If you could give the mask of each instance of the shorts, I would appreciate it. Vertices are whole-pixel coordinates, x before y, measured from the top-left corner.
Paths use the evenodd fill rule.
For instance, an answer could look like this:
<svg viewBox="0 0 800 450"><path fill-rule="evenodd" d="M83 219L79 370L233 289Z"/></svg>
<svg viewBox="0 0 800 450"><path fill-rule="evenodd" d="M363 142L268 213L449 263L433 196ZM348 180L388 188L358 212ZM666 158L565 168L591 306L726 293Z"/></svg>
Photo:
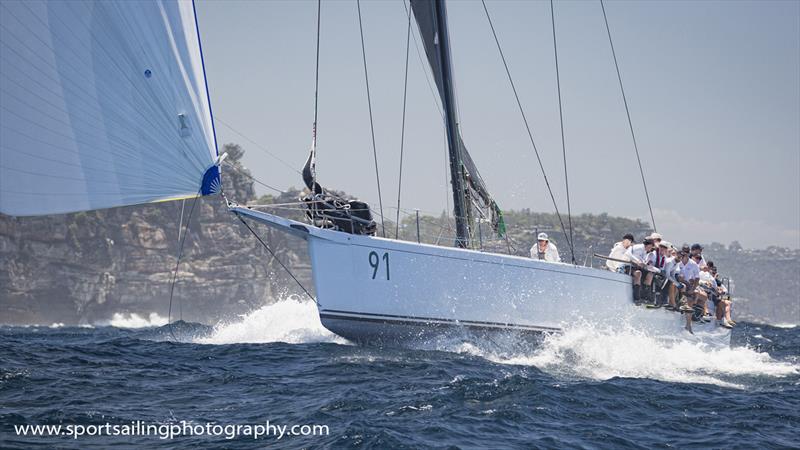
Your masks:
<svg viewBox="0 0 800 450"><path fill-rule="evenodd" d="M625 273L629 275L633 275L633 273L637 270L641 270L642 272L642 274L644 277L645 271L640 269L639 268L629 264L629 265L626 266Z"/></svg>
<svg viewBox="0 0 800 450"><path fill-rule="evenodd" d="M717 307L719 303L724 301L724 296L715 292L711 290L706 291L708 292L709 297L713 302L714 306Z"/></svg>

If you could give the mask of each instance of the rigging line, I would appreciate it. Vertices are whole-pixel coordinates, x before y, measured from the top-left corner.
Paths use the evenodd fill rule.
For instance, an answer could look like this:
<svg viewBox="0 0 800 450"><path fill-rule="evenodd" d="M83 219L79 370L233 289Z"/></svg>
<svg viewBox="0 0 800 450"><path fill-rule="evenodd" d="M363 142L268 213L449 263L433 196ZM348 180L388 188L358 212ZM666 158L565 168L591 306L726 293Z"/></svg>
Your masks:
<svg viewBox="0 0 800 450"><path fill-rule="evenodd" d="M569 239L563 219L560 213L542 161L538 149L535 144L534 139L520 100L507 63L489 13L485 0L481 0L488 21L495 41L505 68L506 73L511 86L521 115L527 131L528 136L533 148L539 165L556 213L570 248L574 247Z"/></svg>
<svg viewBox="0 0 800 450"><path fill-rule="evenodd" d="M382 202L381 187L379 173L377 154L371 101L367 64L365 49L365 43L364 39L362 18L360 4L360 0L356 0L357 6L361 43L363 63L364 67L366 88L369 114L372 145L375 167L380 212L383 238L386 236Z"/></svg>
<svg viewBox="0 0 800 450"><path fill-rule="evenodd" d="M285 193L285 191L279 189L269 185L261 181L252 175L247 173L242 167L238 166L226 161L223 161L223 164L237 171L242 175L248 178L252 181L281 194Z"/></svg>
<svg viewBox="0 0 800 450"><path fill-rule="evenodd" d="M256 147L275 159L284 165L288 168L301 175L301 172L289 163L279 157L268 150L266 147L262 146L252 139L242 133L223 120L216 114L213 119L233 132L248 141Z"/></svg>
<svg viewBox="0 0 800 450"><path fill-rule="evenodd" d="M315 70L315 97L314 120L313 124L314 128L314 137L316 137L316 130L318 115L318 97L319 75L319 59L321 20L321 0L318 0L317 17L316 49Z"/></svg>
<svg viewBox="0 0 800 450"><path fill-rule="evenodd" d="M178 235L177 239L179 243L181 239L181 231L183 224L185 205L185 199L181 199L181 209L179 222L179 226L177 230L178 231ZM183 321L182 316L182 302L179 302L179 320Z"/></svg>
<svg viewBox="0 0 800 450"><path fill-rule="evenodd" d="M311 165L312 185L312 192L315 188L316 184L316 170L315 168L317 131L318 111L318 98L319 76L319 56L321 28L321 0L318 0L317 11L316 45L315 70L315 83L314 106L314 119L312 127Z"/></svg>
<svg viewBox="0 0 800 450"><path fill-rule="evenodd" d="M174 341L178 341L173 331L173 327L171 319L171 314L175 287L179 266L181 260L186 239L194 210L200 196L202 192L198 191L191 206L187 219L183 235L180 240L175 268L173 274L170 290L168 313L168 319L169 331Z"/></svg>
<svg viewBox="0 0 800 450"><path fill-rule="evenodd" d="M181 209L179 222L178 233L178 242L180 242L181 234L181 230L183 226L183 222L185 206L185 199L181 199Z"/></svg>
<svg viewBox="0 0 800 450"><path fill-rule="evenodd" d="M653 211L644 173L639 151L630 114L627 100L615 51L611 35L603 0L600 0L600 3L611 49L614 62L625 109L639 168L642 181L653 226L653 232L657 231L656 224L654 217Z"/></svg>
<svg viewBox="0 0 800 450"><path fill-rule="evenodd" d="M241 216L238 212L234 211L237 217L261 244L270 254L273 258L289 275L304 292L311 300L319 306L321 306L318 302L295 276L287 266L278 258L274 252L262 239L250 226Z"/></svg>
<svg viewBox="0 0 800 450"><path fill-rule="evenodd" d="M404 86L403 99L402 121L401 130L400 157L398 185L397 205L396 222L395 239L397 239L399 235L400 210L401 198L402 175L404 146L404 141L406 118L407 92L409 57L411 30L411 16L409 11L408 15L407 36L405 62Z"/></svg>
<svg viewBox="0 0 800 450"><path fill-rule="evenodd" d="M563 114L562 99L560 83L560 75L558 59L556 32L554 16L554 7L553 0L550 0L550 5L554 50L554 55L558 95L560 124L562 151L564 166L565 181L569 230L569 241L574 243L573 230L573 226L571 218L571 206L569 190L568 171L566 151ZM573 265L576 263L574 247L570 244L571 258Z"/></svg>
<svg viewBox="0 0 800 450"><path fill-rule="evenodd" d="M451 196L449 190L449 186L452 181L450 177L449 162L449 151L447 139L447 135L445 127L442 127L443 132L442 137L443 135L444 161L444 166L445 178L444 189L446 202L445 217L449 220L451 208L449 202Z"/></svg>

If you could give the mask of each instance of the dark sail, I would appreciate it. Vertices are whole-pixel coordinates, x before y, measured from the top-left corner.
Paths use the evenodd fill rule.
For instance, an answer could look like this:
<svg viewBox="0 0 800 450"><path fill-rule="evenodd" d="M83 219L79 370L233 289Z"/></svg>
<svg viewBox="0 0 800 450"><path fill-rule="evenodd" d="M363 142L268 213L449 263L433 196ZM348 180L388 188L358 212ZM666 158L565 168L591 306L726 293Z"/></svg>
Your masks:
<svg viewBox="0 0 800 450"><path fill-rule="evenodd" d="M448 79L450 71L442 65L449 64L449 52L447 39L444 0L411 0L411 7L420 31L426 54L445 112L448 129L448 139L451 143L451 158L456 158L458 166L451 165L451 175L453 179L455 212L458 228L459 218L463 219L470 235L474 219L473 208L477 206L482 216L490 218L493 229L498 235L503 236L505 232L505 226L500 209L491 196L479 172L462 139L458 129L455 108L447 104L452 102L452 80ZM446 28L440 31L440 27Z"/></svg>

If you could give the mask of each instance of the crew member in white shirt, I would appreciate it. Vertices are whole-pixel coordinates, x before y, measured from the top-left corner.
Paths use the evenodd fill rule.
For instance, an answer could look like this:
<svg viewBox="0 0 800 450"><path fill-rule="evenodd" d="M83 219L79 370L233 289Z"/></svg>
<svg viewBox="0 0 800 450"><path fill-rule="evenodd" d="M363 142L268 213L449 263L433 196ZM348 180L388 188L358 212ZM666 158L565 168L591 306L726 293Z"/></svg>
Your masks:
<svg viewBox="0 0 800 450"><path fill-rule="evenodd" d="M705 267L707 264L705 259L702 254L703 248L701 244L696 243L691 246L690 251L690 258L694 260L697 254L700 258L699 262L696 261L701 268Z"/></svg>
<svg viewBox="0 0 800 450"><path fill-rule="evenodd" d="M634 302L638 304L643 300L648 301L650 292L653 274L649 271L647 262L649 253L654 249L654 242L649 238L644 240L642 244L637 244L633 245L626 250L625 256L631 261L633 281L633 292ZM644 289L642 289L642 285L643 272L647 272L644 276Z"/></svg>
<svg viewBox="0 0 800 450"><path fill-rule="evenodd" d="M706 321L710 321L710 319L706 319L706 316L710 315L708 309L709 294L700 286L703 278L703 270L706 266L702 264L702 255L698 254L692 254L690 258L698 267L699 272L698 279L698 283L695 294L695 304L701 306L703 310L701 320Z"/></svg>
<svg viewBox="0 0 800 450"><path fill-rule="evenodd" d="M700 279L700 284L701 288L713 302L715 309L717 324L726 328L730 328L734 327L725 319L726 302L721 297L722 294L714 275L711 271L711 261L709 264L701 268Z"/></svg>
<svg viewBox="0 0 800 450"><path fill-rule="evenodd" d="M608 257L616 260L627 260L625 253L629 247L633 246L634 240L634 236L630 233L623 236L622 241L615 243ZM607 268L612 271L620 271L627 265L619 261L607 260L606 263Z"/></svg>
<svg viewBox="0 0 800 450"><path fill-rule="evenodd" d="M700 272L699 265L690 259L688 252L681 252L680 259L678 281L683 285L681 290L686 298L688 304L680 306L680 310L686 313L686 331L692 332L691 322L696 290L699 280Z"/></svg>
<svg viewBox="0 0 800 450"><path fill-rule="evenodd" d="M686 290L689 295L693 295L694 289L689 289L689 287L696 287L700 276L700 269L698 264L689 257L689 254L685 253L681 253L679 266L681 281L687 284ZM694 286L689 286L693 284Z"/></svg>
<svg viewBox="0 0 800 450"><path fill-rule="evenodd" d="M530 250L531 258L551 262L561 262L557 247L549 241L549 236L543 232L538 234L537 239L537 243L532 246Z"/></svg>
<svg viewBox="0 0 800 450"><path fill-rule="evenodd" d="M677 286L678 282L676 276L679 272L678 266L680 262L678 257L675 253L674 249L670 243L663 240L661 246L666 246L666 250L665 254L668 255L665 260L662 270L662 275L667 281L664 289L667 289L669 307L673 309L677 309L676 301L677 293Z"/></svg>

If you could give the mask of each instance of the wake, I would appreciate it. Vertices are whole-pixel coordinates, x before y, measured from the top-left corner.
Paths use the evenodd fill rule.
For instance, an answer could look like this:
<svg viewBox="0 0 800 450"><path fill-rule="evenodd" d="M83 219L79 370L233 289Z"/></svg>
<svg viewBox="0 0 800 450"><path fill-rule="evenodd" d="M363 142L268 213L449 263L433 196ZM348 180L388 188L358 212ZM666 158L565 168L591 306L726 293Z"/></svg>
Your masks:
<svg viewBox="0 0 800 450"><path fill-rule="evenodd" d="M769 354L746 347L714 348L702 343L685 341L665 342L634 328L612 329L595 328L586 323L559 334L547 335L538 345L523 352L509 352L497 351L497 343L486 346L481 343L461 343L449 349L462 353L472 354L500 364L533 366L553 375L579 379L606 380L617 377L632 378L644 378L670 382L687 383L705 383L744 389L746 378L765 377L781 378L800 375L800 365L773 359Z"/></svg>

